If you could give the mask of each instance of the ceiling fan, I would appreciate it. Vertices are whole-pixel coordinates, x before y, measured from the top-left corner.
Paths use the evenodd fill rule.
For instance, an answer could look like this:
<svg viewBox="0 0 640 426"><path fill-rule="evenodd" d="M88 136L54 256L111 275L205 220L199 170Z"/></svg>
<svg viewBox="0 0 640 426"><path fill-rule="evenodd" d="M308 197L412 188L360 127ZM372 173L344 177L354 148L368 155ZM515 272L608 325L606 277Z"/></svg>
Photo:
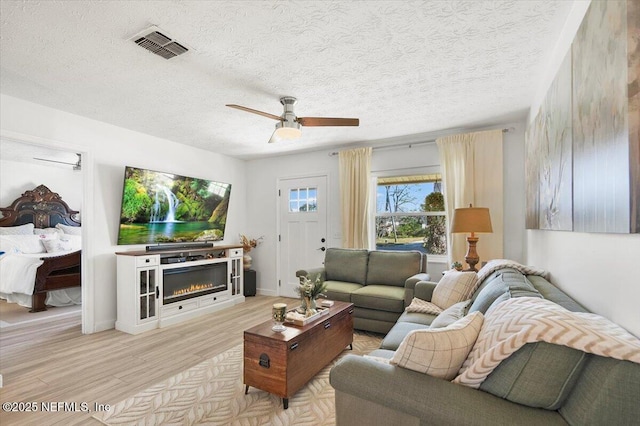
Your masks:
<svg viewBox="0 0 640 426"><path fill-rule="evenodd" d="M226 106L267 117L278 121L275 126L275 130L268 143L272 143L282 139L295 139L301 136L300 126L359 126L359 118L340 118L318 117L297 117L294 112L294 106L298 100L294 97L285 96L280 98L280 102L284 107L284 113L280 116L234 104L227 104Z"/></svg>
<svg viewBox="0 0 640 426"><path fill-rule="evenodd" d="M33 159L41 161L44 161L56 163L69 165L73 166L73 170L76 171L80 171L81 169L81 154L77 153L75 154L79 157L78 158L77 162L73 163L60 161L41 158L33 157Z"/></svg>

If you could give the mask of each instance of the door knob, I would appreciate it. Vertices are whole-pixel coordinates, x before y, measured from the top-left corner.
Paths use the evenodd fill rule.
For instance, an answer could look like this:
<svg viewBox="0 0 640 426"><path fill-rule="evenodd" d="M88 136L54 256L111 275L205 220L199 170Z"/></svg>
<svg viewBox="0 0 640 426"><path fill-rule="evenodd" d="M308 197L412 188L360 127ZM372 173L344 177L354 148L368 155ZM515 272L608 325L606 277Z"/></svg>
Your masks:
<svg viewBox="0 0 640 426"><path fill-rule="evenodd" d="M326 249L325 247L321 247L321 248L318 249L322 251L324 252Z"/></svg>
<svg viewBox="0 0 640 426"><path fill-rule="evenodd" d="M325 238L321 238L321 242L323 243L327 240Z"/></svg>

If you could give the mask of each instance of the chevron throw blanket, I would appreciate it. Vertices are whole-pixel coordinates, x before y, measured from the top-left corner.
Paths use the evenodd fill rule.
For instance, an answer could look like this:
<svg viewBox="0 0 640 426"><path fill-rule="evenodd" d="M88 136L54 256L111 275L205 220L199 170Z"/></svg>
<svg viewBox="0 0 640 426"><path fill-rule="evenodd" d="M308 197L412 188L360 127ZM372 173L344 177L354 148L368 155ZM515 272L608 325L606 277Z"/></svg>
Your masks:
<svg viewBox="0 0 640 426"><path fill-rule="evenodd" d="M640 363L640 340L612 322L596 314L572 312L550 301L538 298L523 297L509 299L488 310L477 340L467 359L463 364L458 375L452 382L477 388L500 363L527 343L543 341L553 344L562 345L596 355Z"/></svg>
<svg viewBox="0 0 640 426"><path fill-rule="evenodd" d="M477 277L478 279L478 286L495 271L500 269L507 268L515 269L525 275L538 275L548 280L549 276L548 272L544 270L529 266L526 266L509 259L495 259L490 261L478 271Z"/></svg>

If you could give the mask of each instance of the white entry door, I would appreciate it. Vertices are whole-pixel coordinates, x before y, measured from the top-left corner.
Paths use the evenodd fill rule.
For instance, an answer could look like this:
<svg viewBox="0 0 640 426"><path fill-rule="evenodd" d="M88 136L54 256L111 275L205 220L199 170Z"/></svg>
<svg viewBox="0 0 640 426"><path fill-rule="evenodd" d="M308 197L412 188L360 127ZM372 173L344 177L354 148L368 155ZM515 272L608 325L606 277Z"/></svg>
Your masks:
<svg viewBox="0 0 640 426"><path fill-rule="evenodd" d="M283 179L279 181L280 238L279 247L279 288L278 295L286 297L299 297L295 290L299 282L295 275L296 270L321 266L323 261L326 248L327 234L327 176L316 176L301 178Z"/></svg>

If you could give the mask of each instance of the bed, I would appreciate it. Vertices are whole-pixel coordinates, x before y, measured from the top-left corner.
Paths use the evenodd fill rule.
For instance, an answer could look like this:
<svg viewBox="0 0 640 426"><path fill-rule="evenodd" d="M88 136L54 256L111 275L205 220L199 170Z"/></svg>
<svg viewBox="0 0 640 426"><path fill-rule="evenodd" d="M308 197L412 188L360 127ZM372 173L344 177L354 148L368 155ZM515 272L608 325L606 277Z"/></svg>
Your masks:
<svg viewBox="0 0 640 426"><path fill-rule="evenodd" d="M34 189L25 192L8 207L0 208L0 294L0 298L31 308L30 312L46 311L48 306L63 306L81 303L81 244L79 212L71 209L59 196L44 185L40 185Z"/></svg>

